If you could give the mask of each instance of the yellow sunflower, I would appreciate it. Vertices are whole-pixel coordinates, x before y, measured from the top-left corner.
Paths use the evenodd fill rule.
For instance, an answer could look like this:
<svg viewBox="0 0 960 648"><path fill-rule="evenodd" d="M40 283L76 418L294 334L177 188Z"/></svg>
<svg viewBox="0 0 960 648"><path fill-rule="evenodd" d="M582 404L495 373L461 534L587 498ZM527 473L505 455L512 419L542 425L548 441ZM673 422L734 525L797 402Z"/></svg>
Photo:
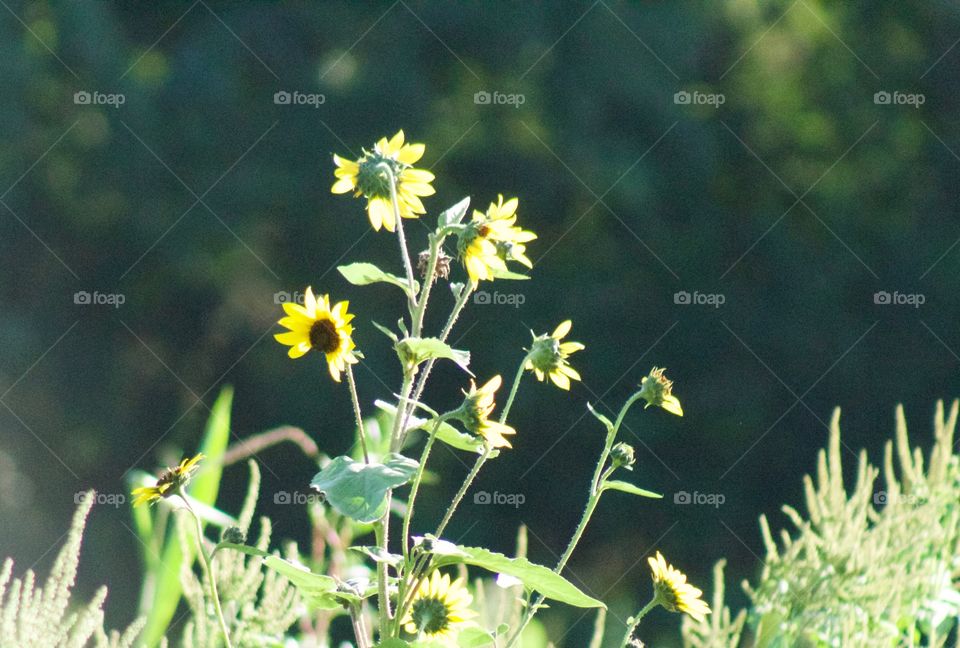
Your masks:
<svg viewBox="0 0 960 648"><path fill-rule="evenodd" d="M496 375L479 389L471 379L471 388L469 392L464 392L466 398L461 409L460 419L469 431L483 438L491 448L512 447L510 443L505 437L517 433L512 427L489 418L495 407L495 394L503 382L500 375Z"/></svg>
<svg viewBox="0 0 960 648"><path fill-rule="evenodd" d="M667 610L673 612L684 612L696 620L702 622L711 611L708 604L701 599L702 591L686 582L686 577L683 573L667 563L659 550L654 557L647 559L650 565L656 601Z"/></svg>
<svg viewBox="0 0 960 648"><path fill-rule="evenodd" d="M388 141L384 136L374 146L372 151L363 150L363 154L356 162L334 155L336 181L330 190L335 194L353 192L356 197L363 196L367 198L367 213L374 230L379 231L382 226L392 233L396 225L391 195L390 180L391 175L395 178L400 217L415 218L426 211L419 197L434 195L435 191L431 184L435 177L430 171L413 168L414 164L423 156L426 147L422 144L404 144L404 134L401 129Z"/></svg>
<svg viewBox="0 0 960 648"><path fill-rule="evenodd" d="M354 316L348 312L348 301L342 301L331 307L328 295L316 297L309 286L305 292L304 306L290 302L282 303L287 316L277 322L289 330L274 336L279 343L289 346L288 355L292 358L299 358L312 349L322 352L325 356L331 376L336 381L340 382L340 373L346 369L346 364L356 363L357 359L353 352L355 345L351 336L353 328L350 322Z"/></svg>
<svg viewBox="0 0 960 648"><path fill-rule="evenodd" d="M192 458L182 460L178 466L169 468L161 474L155 485L135 488L131 493L134 497L133 506L137 507L145 503L152 503L176 493L179 489L187 483L204 456L201 452Z"/></svg>
<svg viewBox="0 0 960 648"><path fill-rule="evenodd" d="M534 340L524 365L525 370L532 370L540 382L544 381L548 377L558 387L565 390L570 390L570 380L581 380L579 373L566 362L569 355L585 348L582 343L570 341L566 342L560 341L570 332L573 323L568 319L560 324L551 335L534 336Z"/></svg>
<svg viewBox="0 0 960 648"><path fill-rule="evenodd" d="M480 280L493 280L498 273L507 271L506 261L516 261L532 269L532 261L525 255L526 243L535 239L537 235L516 226L518 199L513 197L505 202L503 196L499 194L497 203L491 203L485 213L475 210L472 219L460 237L459 248L460 254L472 283L476 285Z"/></svg>
<svg viewBox="0 0 960 648"><path fill-rule="evenodd" d="M472 597L466 588L463 579L451 580L449 575L434 571L431 577L422 581L402 622L407 633L415 635L425 635L429 637L448 637L458 632L461 627L468 624L474 613L469 607L472 601Z"/></svg>
<svg viewBox="0 0 960 648"><path fill-rule="evenodd" d="M677 397L672 394L673 381L669 380L664 376L665 368L654 367L647 376L643 377L641 384L640 396L647 401L646 408L652 405L660 407L668 412L683 417L683 412L681 404Z"/></svg>

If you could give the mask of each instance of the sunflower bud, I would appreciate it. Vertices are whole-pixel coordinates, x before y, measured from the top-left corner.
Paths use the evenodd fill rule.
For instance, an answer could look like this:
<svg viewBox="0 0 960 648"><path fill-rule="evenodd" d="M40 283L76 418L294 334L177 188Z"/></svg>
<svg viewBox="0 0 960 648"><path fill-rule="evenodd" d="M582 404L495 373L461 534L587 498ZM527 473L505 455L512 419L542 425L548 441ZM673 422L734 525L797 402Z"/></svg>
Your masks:
<svg viewBox="0 0 960 648"><path fill-rule="evenodd" d="M246 543L246 536L240 528L236 526L230 526L223 531L222 538L222 542L241 545Z"/></svg>
<svg viewBox="0 0 960 648"><path fill-rule="evenodd" d="M611 459L615 468L623 467L631 471L636 460L634 448L629 444L621 442L616 444L611 451Z"/></svg>

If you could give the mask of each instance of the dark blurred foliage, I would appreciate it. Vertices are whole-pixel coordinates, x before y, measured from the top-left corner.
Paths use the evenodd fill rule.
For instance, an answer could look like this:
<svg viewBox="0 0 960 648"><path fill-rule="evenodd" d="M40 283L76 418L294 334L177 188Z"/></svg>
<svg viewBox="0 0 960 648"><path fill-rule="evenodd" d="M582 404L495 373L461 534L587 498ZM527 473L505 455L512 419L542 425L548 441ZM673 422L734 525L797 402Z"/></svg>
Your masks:
<svg viewBox="0 0 960 648"><path fill-rule="evenodd" d="M400 128L429 147L423 164L437 173L433 213L469 193L480 207L501 192L521 197L521 224L536 231L534 281L484 287L526 297L522 307L478 306L468 311L454 337L474 351L477 376L512 375L531 329L543 333L568 316L588 350L573 357L585 380L568 394L530 380L522 387L513 417L518 442L480 476L476 489L526 494L521 509L466 505L450 536L508 551L518 523L530 525L532 558L552 564L577 521L602 430L585 412L585 400L615 411L652 364L665 365L688 414L681 420L654 409L629 415L627 438L638 446L637 483L667 494L661 502L613 494L604 503L568 573L611 604L613 628L650 594L645 557L656 547L707 590L712 561L726 555L733 601L746 602L736 583L755 575L761 551L756 516L800 500L802 473L812 469L832 407L842 406L845 444L878 458L898 401L904 403L917 441L925 438L935 399L958 394L958 213L958 9L953 3L699 2L493 3L112 3L82 2L9 2L0 13L0 269L0 553L45 570L81 488L123 493L129 468L152 469L194 449L209 406L222 384L236 385L235 432L239 438L284 422L305 427L330 455L348 450L352 426L346 387L331 383L317 359L291 362L271 337L279 312L273 293L312 286L351 301L367 360L357 376L365 406L397 389L399 374L387 342L368 322L393 322L402 304L395 289L348 287L333 268L342 260L370 260L397 271L396 237L370 231L360 202L330 194L333 152L349 154ZM81 567L83 591L104 580L111 586L108 622L125 623L136 611L138 549L126 508L96 510ZM307 540L304 510L272 504L276 490L306 490L312 465L287 446L264 454L263 512L276 520L276 536ZM420 512L429 521L457 485L469 458L439 451L437 484ZM577 611L557 606L544 617L565 646L584 646L590 626ZM466 377L444 367L429 401L438 408L455 403ZM643 637L656 646L677 645L677 618L657 612ZM246 474L240 467L228 471L220 506L236 511ZM325 94L321 107L274 105L277 90ZM921 308L874 304L879 290L924 294ZM75 291L123 294L120 308L74 304ZM876 105L875 91L923 93L923 106ZM674 504L677 491L724 494L720 508ZM721 107L675 104L680 90L724 94ZM124 94L121 107L75 104L76 91ZM680 290L724 295L721 308L674 303ZM477 105L474 92L522 93L524 105ZM445 293L433 303L435 327L453 299ZM415 250L425 242L425 228L407 223Z"/></svg>

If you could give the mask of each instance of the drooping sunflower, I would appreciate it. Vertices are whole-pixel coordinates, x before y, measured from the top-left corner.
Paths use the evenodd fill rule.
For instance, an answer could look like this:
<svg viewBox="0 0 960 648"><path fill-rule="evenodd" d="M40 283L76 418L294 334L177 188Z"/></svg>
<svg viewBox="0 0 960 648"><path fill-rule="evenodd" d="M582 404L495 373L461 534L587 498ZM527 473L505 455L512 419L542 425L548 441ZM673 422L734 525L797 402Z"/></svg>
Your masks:
<svg viewBox="0 0 960 648"><path fill-rule="evenodd" d="M532 261L525 255L526 243L537 238L536 234L516 226L518 199L513 197L505 202L503 196L499 194L497 203L491 203L485 213L475 210L471 221L460 236L459 245L459 252L471 281L475 285L482 280L493 280L498 273L507 271L506 261L516 261L532 269Z"/></svg>
<svg viewBox="0 0 960 648"><path fill-rule="evenodd" d="M367 199L367 213L374 230L379 231L383 226L390 232L395 231L396 221L391 195L390 178L395 178L399 213L402 218L416 218L426 211L419 197L434 195L435 191L431 184L435 177L431 172L412 167L424 155L425 145L417 143L404 144L404 134L401 129L391 139L381 138L374 146L372 151L363 150L363 155L355 161L334 155L336 181L330 190L335 194L353 192L356 197L363 196Z"/></svg>
<svg viewBox="0 0 960 648"><path fill-rule="evenodd" d="M585 348L582 343L570 341L566 342L561 341L571 330L572 324L571 320L566 320L556 327L553 333L549 335L534 336L534 340L524 365L525 370L532 370L539 381L543 382L547 377L558 387L565 390L570 390L570 380L582 380L579 374L567 361L569 355Z"/></svg>
<svg viewBox="0 0 960 648"><path fill-rule="evenodd" d="M696 620L702 622L711 611L708 604L701 599L702 591L686 582L686 575L666 562L661 553L657 551L656 556L648 558L654 587L654 594L658 603L667 610L673 612L684 612Z"/></svg>
<svg viewBox="0 0 960 648"><path fill-rule="evenodd" d="M641 384L640 396L648 402L645 407L656 406L678 416L683 416L683 410L680 402L677 397L672 394L673 381L666 378L664 374L666 369L653 367L648 376L643 377Z"/></svg>
<svg viewBox="0 0 960 648"><path fill-rule="evenodd" d="M471 388L469 392L464 392L465 398L461 411L460 418L469 431L483 438L491 448L512 447L506 437L517 433L512 427L489 418L495 407L495 394L502 383L501 375L497 375L492 378L479 389L471 379Z"/></svg>
<svg viewBox="0 0 960 648"><path fill-rule="evenodd" d="M350 323L354 316L348 312L348 301L343 301L331 306L328 294L316 298L311 287L307 287L303 306L289 301L282 304L287 316L277 322L289 330L283 333L275 334L275 339L282 344L289 346L288 355L292 358L300 358L313 348L324 354L332 378L339 383L341 372L345 370L347 365L358 361L353 351L356 347L351 336L354 329Z"/></svg>
<svg viewBox="0 0 960 648"><path fill-rule="evenodd" d="M145 503L152 503L176 493L181 487L186 485L200 462L205 457L201 452L192 458L184 458L178 466L169 468L161 474L155 485L151 486L138 487L131 492L134 497L133 506L137 507Z"/></svg>
<svg viewBox="0 0 960 648"><path fill-rule="evenodd" d="M469 607L472 601L472 597L466 588L463 579L452 581L448 574L441 575L439 570L433 572L431 577L422 581L402 622L405 630L410 634L431 637L448 637L457 633L475 615Z"/></svg>

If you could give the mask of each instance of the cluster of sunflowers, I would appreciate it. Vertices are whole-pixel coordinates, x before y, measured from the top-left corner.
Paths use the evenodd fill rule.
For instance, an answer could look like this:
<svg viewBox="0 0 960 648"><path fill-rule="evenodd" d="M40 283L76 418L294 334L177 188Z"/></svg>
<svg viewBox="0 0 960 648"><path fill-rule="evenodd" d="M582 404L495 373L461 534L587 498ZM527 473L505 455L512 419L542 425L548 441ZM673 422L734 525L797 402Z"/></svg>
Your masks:
<svg viewBox="0 0 960 648"><path fill-rule="evenodd" d="M517 225L518 199L500 196L484 211L474 210L468 219L468 198L439 213L436 228L429 232L427 249L419 254L415 273L404 230L404 219L416 219L427 213L421 198L434 195L433 173L413 167L425 154L424 144L406 143L402 130L389 139L382 138L355 161L335 155L335 194L351 193L366 200L366 211L373 229L396 233L405 274L397 276L364 262L339 267L341 274L355 286L381 282L397 286L404 294L408 313L393 330L373 324L392 340L403 372L402 385L387 410L393 415L387 449L378 456L369 450L353 366L364 358L355 343L350 304L306 288L303 303L283 303L285 315L278 323L287 330L274 336L292 359L320 353L334 382L346 374L362 449L362 463L343 456L327 463L313 481L333 508L362 492L370 500L370 483L382 484L378 499L338 511L374 527L377 546L369 551L376 564L376 581L367 587L352 585L349 596L339 587L328 595L351 611L356 646L456 646L458 636L469 628L474 632L468 645L513 648L520 644L525 629L548 599L582 607L604 608L604 604L580 591L561 575L604 492L615 490L643 497L661 497L613 476L620 470L633 470L634 449L616 438L631 405L641 400L680 417L684 412L663 369L653 367L613 420L589 408L607 432L581 520L557 566L549 568L482 549L458 546L443 539L443 533L482 467L520 436L506 421L523 378L528 373L565 391L581 377L568 360L585 345L565 340L573 325L567 319L549 333L535 335L522 358L499 416L494 414L502 377L496 374L478 387L472 379L460 405L441 414L424 403L423 394L436 361L452 361L467 370L469 353L451 347L446 340L480 282L528 278L509 269L512 262L532 269L525 246L537 236ZM425 468L436 440L476 454L476 460L433 533L414 537L411 527ZM514 627L480 628L466 576L466 565L492 571L523 587L521 614ZM622 646L635 645L634 631L645 614L657 605L701 620L711 611L696 588L658 552L650 561L655 592L650 603L627 621ZM433 337L425 334L424 317L434 285L450 278L452 257L443 249L448 238L456 238L455 253L466 275L463 283L449 282L455 301L442 330ZM179 495L191 510L182 487L201 459L199 455L166 472L155 484L136 490L137 505ZM391 502L397 489L409 484L400 538L391 541ZM427 437L418 461L402 455L417 430ZM369 631L362 618L370 602L375 602L378 632ZM213 560L202 551L205 569L212 574ZM220 615L225 644L230 645L229 632ZM442 570L446 567L459 567L458 578ZM429 413L427 420L413 416L418 409Z"/></svg>

